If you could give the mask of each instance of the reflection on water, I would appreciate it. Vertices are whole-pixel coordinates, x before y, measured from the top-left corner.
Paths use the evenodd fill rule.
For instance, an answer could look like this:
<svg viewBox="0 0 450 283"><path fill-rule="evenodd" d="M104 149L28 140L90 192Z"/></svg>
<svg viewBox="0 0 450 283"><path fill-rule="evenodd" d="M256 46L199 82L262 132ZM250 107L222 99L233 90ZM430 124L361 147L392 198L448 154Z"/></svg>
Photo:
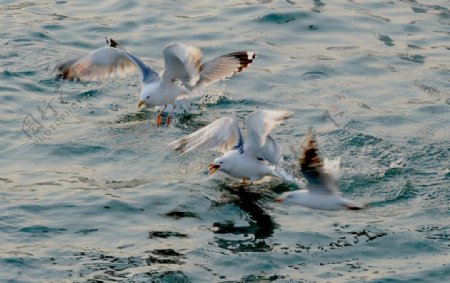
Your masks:
<svg viewBox="0 0 450 283"><path fill-rule="evenodd" d="M274 231L278 226L273 220L271 216L265 211L261 204L267 200L261 192L253 191L248 187L244 186L225 186L220 187L229 193L224 197L222 197L220 203L215 205L222 206L232 204L241 210L246 213L248 225L244 226L237 226L232 221L218 222L214 222L212 229L215 234L223 234L240 235L242 239L234 240L222 238L219 236L215 237L215 241L217 242L219 247L230 250L236 253L243 252L257 252L270 251L272 247L263 240L272 236Z"/></svg>

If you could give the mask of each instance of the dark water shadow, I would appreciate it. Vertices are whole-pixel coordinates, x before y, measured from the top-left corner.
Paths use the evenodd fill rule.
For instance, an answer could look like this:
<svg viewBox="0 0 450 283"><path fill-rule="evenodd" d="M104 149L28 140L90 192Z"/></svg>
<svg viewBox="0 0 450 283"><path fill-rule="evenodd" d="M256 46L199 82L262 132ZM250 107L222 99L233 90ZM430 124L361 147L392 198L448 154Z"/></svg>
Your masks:
<svg viewBox="0 0 450 283"><path fill-rule="evenodd" d="M186 130L186 131L191 132L195 131L207 125L208 123L207 121L201 120L204 114L200 113L191 113L185 112L183 113L178 114L174 117L176 118L175 123L175 127Z"/></svg>
<svg viewBox="0 0 450 283"><path fill-rule="evenodd" d="M267 212L263 204L273 198L273 193L266 189L253 186L232 185L224 183L220 183L220 188L226 192L222 197L220 202L215 202L212 206L220 206L232 204L237 207L242 211L246 213L248 225L244 226L238 226L232 221L228 220L221 222L215 222L212 229L215 234L222 235L242 235L238 240L226 238L216 237L215 240L219 247L235 252L260 252L272 250L271 245L265 241L273 235L275 229L280 227Z"/></svg>

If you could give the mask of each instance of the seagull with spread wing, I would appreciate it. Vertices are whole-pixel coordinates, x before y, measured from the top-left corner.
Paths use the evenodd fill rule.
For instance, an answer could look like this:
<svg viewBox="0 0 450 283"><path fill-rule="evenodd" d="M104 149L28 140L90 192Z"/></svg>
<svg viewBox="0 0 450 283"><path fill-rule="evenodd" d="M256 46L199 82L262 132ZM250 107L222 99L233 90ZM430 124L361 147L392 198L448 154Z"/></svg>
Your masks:
<svg viewBox="0 0 450 283"><path fill-rule="evenodd" d="M281 144L274 140L270 134L273 128L292 116L291 112L280 110L261 110L252 113L246 118L245 123L248 137L245 143L239 125L234 119L226 117L221 118L201 129L171 143L175 150L184 153L194 150L217 150L224 155L215 159L213 163L209 165L209 171L211 175L217 170L222 171L233 177L239 178L243 179L243 184L247 180L254 181L267 176L277 177L292 182L292 178L285 173L281 166L283 160Z"/></svg>
<svg viewBox="0 0 450 283"><path fill-rule="evenodd" d="M315 136L311 129L302 146L299 161L301 167L301 171L307 182L306 189L298 190L284 193L275 199L276 202L285 203L291 203L313 209L324 210L339 210L343 209L352 210L359 210L367 207L358 205L340 195L338 190L336 178L339 172L339 159L329 161L326 157L323 163L319 156Z"/></svg>
<svg viewBox="0 0 450 283"><path fill-rule="evenodd" d="M203 61L200 49L180 43L174 43L164 48L163 52L165 63L165 68L161 76L137 57L127 51L113 39L107 39L108 46L101 47L81 57L64 62L55 68L57 78L69 80L93 80L125 74L139 70L141 85L139 107L145 105L146 107L163 106L157 117L157 125L161 126L161 114L169 104L175 106L174 101L180 94L190 94L193 90L203 87L220 80L226 79L248 67L255 59L256 53L247 51L235 52L220 56L208 61ZM174 106L167 119L169 125L171 115L175 107Z"/></svg>

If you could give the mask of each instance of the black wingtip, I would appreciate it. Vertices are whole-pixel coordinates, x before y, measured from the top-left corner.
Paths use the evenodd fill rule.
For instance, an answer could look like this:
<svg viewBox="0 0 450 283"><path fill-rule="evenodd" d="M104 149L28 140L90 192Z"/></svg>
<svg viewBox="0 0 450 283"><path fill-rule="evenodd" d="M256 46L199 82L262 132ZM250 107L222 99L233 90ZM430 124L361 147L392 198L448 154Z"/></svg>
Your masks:
<svg viewBox="0 0 450 283"><path fill-rule="evenodd" d="M119 45L116 41L111 38L107 39L109 38L105 37L106 39L106 41L109 46L110 47L117 48Z"/></svg>
<svg viewBox="0 0 450 283"><path fill-rule="evenodd" d="M251 64L256 57L256 52L250 51L237 51L239 52L234 52L226 55L224 56L229 56L234 57L238 60L240 65L238 68L237 72L241 72L243 69L247 68L249 64Z"/></svg>

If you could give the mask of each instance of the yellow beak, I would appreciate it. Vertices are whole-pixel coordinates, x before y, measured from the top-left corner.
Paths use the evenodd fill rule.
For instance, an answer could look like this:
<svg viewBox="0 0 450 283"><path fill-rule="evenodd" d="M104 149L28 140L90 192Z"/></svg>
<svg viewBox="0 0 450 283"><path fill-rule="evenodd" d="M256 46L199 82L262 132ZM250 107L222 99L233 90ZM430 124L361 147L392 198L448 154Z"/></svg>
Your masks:
<svg viewBox="0 0 450 283"><path fill-rule="evenodd" d="M144 100L140 100L138 104L138 108L141 108L144 104L145 106L145 101Z"/></svg>
<svg viewBox="0 0 450 283"><path fill-rule="evenodd" d="M209 175L211 175L219 169L221 167L218 165L210 164L209 167Z"/></svg>

